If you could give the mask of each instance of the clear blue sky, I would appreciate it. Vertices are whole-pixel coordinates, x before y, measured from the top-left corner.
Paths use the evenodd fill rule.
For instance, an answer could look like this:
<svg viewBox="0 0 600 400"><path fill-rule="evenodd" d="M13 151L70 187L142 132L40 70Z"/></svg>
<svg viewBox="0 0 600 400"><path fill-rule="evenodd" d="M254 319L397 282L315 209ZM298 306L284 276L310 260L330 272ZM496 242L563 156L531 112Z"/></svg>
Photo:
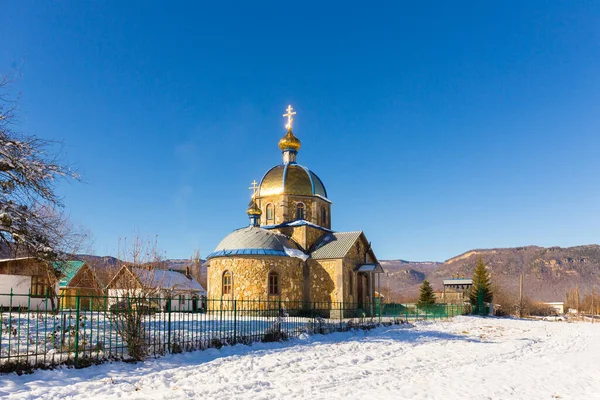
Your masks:
<svg viewBox="0 0 600 400"><path fill-rule="evenodd" d="M22 78L12 87L23 95L20 102L23 131L65 143L63 158L80 171L86 183L61 184L58 189L73 220L92 230L96 255L115 254L119 237L159 234L159 245L172 258L188 258L197 247L205 257L227 233L248 223L245 211L250 195L249 184L282 159L276 142L284 133L283 111L291 103L297 111L294 131L303 143L297 160L320 175L333 202L332 219L334 230L364 230L380 259L443 260L469 249L537 244L566 246L599 242L600 218L600 1L410 2L367 3L363 2L151 2L147 1L57 2L4 1L0 11L0 71L17 68Z"/></svg>

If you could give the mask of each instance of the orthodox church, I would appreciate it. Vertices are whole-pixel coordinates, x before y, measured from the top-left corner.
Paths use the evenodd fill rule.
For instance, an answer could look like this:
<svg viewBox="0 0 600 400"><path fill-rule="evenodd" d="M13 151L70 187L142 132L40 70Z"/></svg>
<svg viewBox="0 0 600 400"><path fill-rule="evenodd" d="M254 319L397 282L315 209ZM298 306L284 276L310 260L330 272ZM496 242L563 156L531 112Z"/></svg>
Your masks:
<svg viewBox="0 0 600 400"><path fill-rule="evenodd" d="M258 300L263 299L279 300L289 308L301 308L296 304L327 303L334 309L339 306L330 303L343 302L372 314L379 274L383 271L363 231L337 232L331 228L331 217L332 205L324 184L314 171L295 162L302 142L291 132L294 112L290 105L287 109L287 132L278 142L284 161L268 170L259 183L253 181L253 195L246 213L250 220L249 226L234 231L224 238L208 257L208 299Z"/></svg>

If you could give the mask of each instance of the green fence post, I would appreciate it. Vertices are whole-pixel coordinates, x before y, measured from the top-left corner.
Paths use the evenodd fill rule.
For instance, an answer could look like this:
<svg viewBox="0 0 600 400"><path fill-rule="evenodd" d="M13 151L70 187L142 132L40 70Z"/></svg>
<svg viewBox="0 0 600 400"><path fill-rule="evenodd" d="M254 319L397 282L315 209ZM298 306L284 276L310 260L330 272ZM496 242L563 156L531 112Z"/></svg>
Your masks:
<svg viewBox="0 0 600 400"><path fill-rule="evenodd" d="M316 317L315 310L316 304L317 303L313 302L312 313L312 317L311 315L313 322L313 333L316 333L316 323L315 319Z"/></svg>
<svg viewBox="0 0 600 400"><path fill-rule="evenodd" d="M12 319L13 299L13 288L11 287L9 299L9 315L7 331L8 335L8 353L7 351L8 356L8 360L10 360L11 354L11 339L10 334L11 336L12 323Z"/></svg>
<svg viewBox="0 0 600 400"><path fill-rule="evenodd" d="M171 309L170 296L167 296L167 300L169 306L167 307L168 319L168 351L170 354L172 350L171 345Z"/></svg>
<svg viewBox="0 0 600 400"><path fill-rule="evenodd" d="M79 329L80 307L80 298L79 294L77 294L76 299L76 303L75 334L75 354L74 363L76 369L78 367L79 349Z"/></svg>
<svg viewBox="0 0 600 400"><path fill-rule="evenodd" d="M31 288L29 291L27 307L27 331L29 335L30 333L30 323L31 317L30 319L31 305ZM28 341L27 348L27 353L29 353L29 349L30 341ZM36 352L36 359L37 357L37 350ZM37 336L36 339L37 341Z"/></svg>
<svg viewBox="0 0 600 400"><path fill-rule="evenodd" d="M234 299L233 304L233 314L234 318L233 319L234 329L233 340L233 344L235 344L237 340L237 300Z"/></svg>

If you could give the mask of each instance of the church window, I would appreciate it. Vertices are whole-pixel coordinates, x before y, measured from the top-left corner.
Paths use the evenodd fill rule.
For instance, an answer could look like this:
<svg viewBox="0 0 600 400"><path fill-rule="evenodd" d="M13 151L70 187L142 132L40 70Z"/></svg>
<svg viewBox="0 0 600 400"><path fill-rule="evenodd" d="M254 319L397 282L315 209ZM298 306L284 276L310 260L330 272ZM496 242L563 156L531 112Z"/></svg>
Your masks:
<svg viewBox="0 0 600 400"><path fill-rule="evenodd" d="M297 204L296 215L296 219L300 220L301 219L305 219L305 207L303 203L299 203Z"/></svg>
<svg viewBox="0 0 600 400"><path fill-rule="evenodd" d="M231 294L232 284L232 276L231 272L227 271L223 274L222 293L223 295L230 294Z"/></svg>
<svg viewBox="0 0 600 400"><path fill-rule="evenodd" d="M277 273L275 272L270 272L268 275L268 294L271 295L279 295L279 277Z"/></svg>
<svg viewBox="0 0 600 400"><path fill-rule="evenodd" d="M326 224L327 226L327 213L325 207L322 207L321 210L321 225L325 226Z"/></svg>
<svg viewBox="0 0 600 400"><path fill-rule="evenodd" d="M272 221L274 218L274 209L273 204L268 204L266 207L266 217L267 221Z"/></svg>

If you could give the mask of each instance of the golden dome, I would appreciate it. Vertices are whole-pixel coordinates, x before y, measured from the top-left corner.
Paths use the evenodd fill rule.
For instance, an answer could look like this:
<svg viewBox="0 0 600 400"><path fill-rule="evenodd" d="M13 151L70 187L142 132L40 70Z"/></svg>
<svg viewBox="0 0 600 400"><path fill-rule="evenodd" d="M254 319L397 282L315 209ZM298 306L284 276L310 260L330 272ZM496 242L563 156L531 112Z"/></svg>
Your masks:
<svg viewBox="0 0 600 400"><path fill-rule="evenodd" d="M291 128L289 128L286 134L280 140L278 145L279 147L282 151L287 150L292 150L297 151L301 148L301 143L299 139L293 134Z"/></svg>
<svg viewBox="0 0 600 400"><path fill-rule="evenodd" d="M247 208L247 213L249 216L254 215L260 216L262 213L261 209L258 207L254 199L254 198L250 201L249 206L248 210Z"/></svg>
<svg viewBox="0 0 600 400"><path fill-rule="evenodd" d="M262 197L271 195L288 194L316 196L327 198L327 192L322 182L318 176L307 168L295 163L286 163L288 164L279 165L272 168L267 172L261 181L258 191L258 196Z"/></svg>

